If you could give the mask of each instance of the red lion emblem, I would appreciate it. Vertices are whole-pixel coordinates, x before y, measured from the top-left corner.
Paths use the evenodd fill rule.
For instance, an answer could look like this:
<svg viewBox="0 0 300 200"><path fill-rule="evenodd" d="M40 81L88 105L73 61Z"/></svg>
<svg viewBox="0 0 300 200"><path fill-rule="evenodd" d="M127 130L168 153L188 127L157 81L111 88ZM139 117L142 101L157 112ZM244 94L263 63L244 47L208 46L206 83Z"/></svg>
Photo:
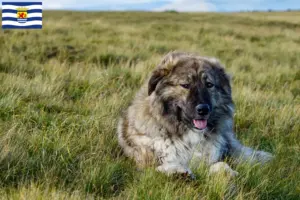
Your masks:
<svg viewBox="0 0 300 200"><path fill-rule="evenodd" d="M18 12L18 17L23 19L26 18L26 13L22 12L20 12L19 14Z"/></svg>

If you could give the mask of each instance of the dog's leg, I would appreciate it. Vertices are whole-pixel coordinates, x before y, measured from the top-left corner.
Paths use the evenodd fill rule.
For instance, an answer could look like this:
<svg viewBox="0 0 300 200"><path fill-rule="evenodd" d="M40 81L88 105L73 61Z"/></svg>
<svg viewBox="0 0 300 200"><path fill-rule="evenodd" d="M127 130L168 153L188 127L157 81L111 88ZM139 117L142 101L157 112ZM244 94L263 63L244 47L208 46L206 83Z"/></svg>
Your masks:
<svg viewBox="0 0 300 200"><path fill-rule="evenodd" d="M185 176L186 177L190 177L191 179L195 179L195 177L191 170L189 168L179 164L175 163L164 163L156 168L157 171L164 173L168 175L175 174L181 174Z"/></svg>
<svg viewBox="0 0 300 200"><path fill-rule="evenodd" d="M155 169L168 175L175 174L182 174L186 176L186 175L192 178L194 177L194 176L188 165L191 157L190 152L186 151L187 150L183 148L179 148L174 145L169 144L168 141L166 142L159 140L155 142L156 151L157 149L156 155L160 165Z"/></svg>
<svg viewBox="0 0 300 200"><path fill-rule="evenodd" d="M244 146L235 138L231 138L229 142L230 149L229 150L230 156L235 159L236 162L242 162L259 163L263 164L267 162L268 162L274 158L274 156L270 153L262 151L255 150L249 147Z"/></svg>
<svg viewBox="0 0 300 200"><path fill-rule="evenodd" d="M134 158L136 162L138 169L142 169L146 167L153 166L155 165L155 158L153 153L150 149L141 147L139 148L137 148L134 154Z"/></svg>
<svg viewBox="0 0 300 200"><path fill-rule="evenodd" d="M219 162L215 163L210 166L209 172L210 176L211 174L224 173L228 174L230 177L234 177L238 175L238 172L233 170L234 169L231 169L229 165L227 163L223 162Z"/></svg>
<svg viewBox="0 0 300 200"><path fill-rule="evenodd" d="M185 167L179 164L175 163L165 163L161 165L156 168L157 170L158 171L168 174L180 173L185 174L185 173L192 174L191 170L187 167Z"/></svg>

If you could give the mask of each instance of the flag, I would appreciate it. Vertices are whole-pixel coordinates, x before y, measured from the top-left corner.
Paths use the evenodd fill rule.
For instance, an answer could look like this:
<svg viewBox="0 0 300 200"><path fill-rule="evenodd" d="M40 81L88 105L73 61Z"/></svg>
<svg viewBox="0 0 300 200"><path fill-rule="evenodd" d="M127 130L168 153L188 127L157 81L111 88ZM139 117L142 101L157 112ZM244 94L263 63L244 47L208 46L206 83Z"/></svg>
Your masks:
<svg viewBox="0 0 300 200"><path fill-rule="evenodd" d="M41 29L42 27L42 2L2 2L2 28L5 29Z"/></svg>

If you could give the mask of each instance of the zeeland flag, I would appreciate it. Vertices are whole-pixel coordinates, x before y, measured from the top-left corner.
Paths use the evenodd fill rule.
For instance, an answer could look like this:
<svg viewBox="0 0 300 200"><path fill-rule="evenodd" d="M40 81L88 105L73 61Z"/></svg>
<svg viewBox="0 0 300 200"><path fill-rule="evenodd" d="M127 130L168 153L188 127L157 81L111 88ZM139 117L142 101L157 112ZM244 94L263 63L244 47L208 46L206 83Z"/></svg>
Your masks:
<svg viewBox="0 0 300 200"><path fill-rule="evenodd" d="M5 29L41 29L42 27L42 2L2 2L2 28Z"/></svg>

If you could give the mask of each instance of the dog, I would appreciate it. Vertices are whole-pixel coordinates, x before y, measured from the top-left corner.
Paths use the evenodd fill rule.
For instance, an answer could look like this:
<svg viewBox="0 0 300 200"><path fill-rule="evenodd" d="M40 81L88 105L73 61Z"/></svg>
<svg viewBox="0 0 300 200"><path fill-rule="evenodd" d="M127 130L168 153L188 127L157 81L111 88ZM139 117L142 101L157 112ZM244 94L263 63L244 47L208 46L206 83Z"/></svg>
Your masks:
<svg viewBox="0 0 300 200"><path fill-rule="evenodd" d="M257 151L253 149L242 145L237 139L233 130L233 124L234 104L232 99L230 79L221 63L215 58L203 57L193 53L173 51L167 54L153 72L150 77L137 93L133 101L119 121L117 131L119 144L122 148L126 156L133 158L139 167L143 167L155 165L157 170L164 173L169 174L179 173L193 176L190 165L204 161L210 168L211 173L225 170L234 176L238 173L231 169L224 159L228 157L237 162L248 161L251 163L266 163L272 159L273 155L267 152L261 151Z"/></svg>

